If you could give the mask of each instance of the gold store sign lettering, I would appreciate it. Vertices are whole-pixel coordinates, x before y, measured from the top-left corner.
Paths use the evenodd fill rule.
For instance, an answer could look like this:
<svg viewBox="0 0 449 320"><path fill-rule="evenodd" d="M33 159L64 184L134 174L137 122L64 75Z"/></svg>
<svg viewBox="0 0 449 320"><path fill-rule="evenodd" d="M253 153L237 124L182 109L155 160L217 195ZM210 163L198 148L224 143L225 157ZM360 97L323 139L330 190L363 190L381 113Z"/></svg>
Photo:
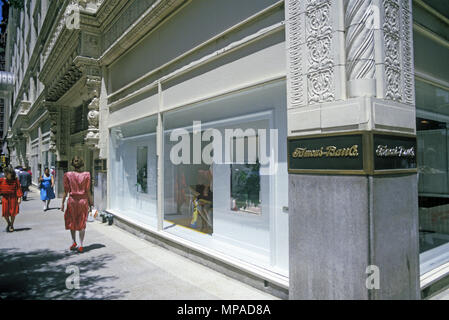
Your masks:
<svg viewBox="0 0 449 320"><path fill-rule="evenodd" d="M354 145L346 148L338 148L334 146L330 146L322 147L319 149L309 149L300 147L296 148L292 154L292 158L325 158L348 157L358 157L359 155L358 149L359 147L358 145Z"/></svg>
<svg viewBox="0 0 449 320"><path fill-rule="evenodd" d="M408 148L401 146L397 146L392 148L387 146L388 145L378 145L376 151L376 155L380 157L415 157L415 149L414 147Z"/></svg>

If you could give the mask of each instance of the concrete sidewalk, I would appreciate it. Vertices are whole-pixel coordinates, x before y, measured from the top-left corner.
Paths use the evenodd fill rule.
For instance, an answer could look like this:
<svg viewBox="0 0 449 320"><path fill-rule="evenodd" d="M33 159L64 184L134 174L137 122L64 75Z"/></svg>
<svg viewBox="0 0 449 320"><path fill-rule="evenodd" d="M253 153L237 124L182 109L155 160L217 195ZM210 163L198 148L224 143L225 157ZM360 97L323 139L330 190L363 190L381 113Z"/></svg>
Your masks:
<svg viewBox="0 0 449 320"><path fill-rule="evenodd" d="M28 201L22 203L15 225L16 233L6 233L6 222L2 219L0 226L0 299L180 299L192 300L215 299L235 299L240 300L263 299L278 299L249 286L136 237L116 227L103 224L97 221L88 223L85 242L85 252L81 254L67 250L71 244L70 232L64 229L63 213L59 210L61 199L53 200L50 205L51 210L44 212L37 188L29 192ZM79 268L80 280L80 289L67 290L66 281L71 274L70 270Z"/></svg>

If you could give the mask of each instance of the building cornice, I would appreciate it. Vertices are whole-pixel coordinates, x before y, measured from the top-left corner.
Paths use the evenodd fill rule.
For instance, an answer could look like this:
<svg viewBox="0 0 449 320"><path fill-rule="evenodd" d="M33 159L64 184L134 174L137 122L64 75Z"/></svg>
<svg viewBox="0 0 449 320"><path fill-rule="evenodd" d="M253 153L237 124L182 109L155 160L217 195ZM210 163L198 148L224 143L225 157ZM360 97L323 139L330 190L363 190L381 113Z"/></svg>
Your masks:
<svg viewBox="0 0 449 320"><path fill-rule="evenodd" d="M103 0L90 0L70 1L66 0L59 11L56 24L54 25L51 36L48 39L44 47L41 61L42 69L40 77L44 83L48 82L48 79L53 77L55 66L64 62L67 56L76 56L81 54L81 50L82 42L86 40L82 37L85 33L89 33L93 37L97 39L87 45L97 47L93 55L99 54L99 40L100 34L97 23L95 23L95 14L103 2ZM80 18L80 24L78 29L71 29L67 28L67 20L72 13L74 7L79 10ZM81 37L81 42L79 37Z"/></svg>

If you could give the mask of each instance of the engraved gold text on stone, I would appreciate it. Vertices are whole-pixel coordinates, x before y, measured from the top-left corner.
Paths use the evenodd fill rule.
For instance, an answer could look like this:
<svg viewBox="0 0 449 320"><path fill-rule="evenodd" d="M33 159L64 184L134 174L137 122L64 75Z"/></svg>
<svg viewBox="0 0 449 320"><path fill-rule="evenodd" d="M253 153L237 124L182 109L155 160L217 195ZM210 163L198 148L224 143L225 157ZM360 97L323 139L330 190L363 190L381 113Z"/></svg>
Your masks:
<svg viewBox="0 0 449 320"><path fill-rule="evenodd" d="M358 150L358 145L353 145L352 147L342 148L338 148L334 146L321 147L320 149L310 149L298 147L292 154L292 158L315 158L338 157L356 157L359 155Z"/></svg>

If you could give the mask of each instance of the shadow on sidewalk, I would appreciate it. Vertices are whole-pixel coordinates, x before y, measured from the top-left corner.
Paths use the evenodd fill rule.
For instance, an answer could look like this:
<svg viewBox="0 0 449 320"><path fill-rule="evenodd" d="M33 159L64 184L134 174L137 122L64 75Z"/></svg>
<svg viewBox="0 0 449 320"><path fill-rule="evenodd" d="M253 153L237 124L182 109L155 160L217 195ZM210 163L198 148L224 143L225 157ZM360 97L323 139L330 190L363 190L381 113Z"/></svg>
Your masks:
<svg viewBox="0 0 449 320"><path fill-rule="evenodd" d="M124 297L127 292L122 291L110 286L111 281L116 280L116 276L101 276L101 271L114 257L108 254L101 255L75 261L65 261L72 257L74 253L45 250L38 250L27 252L22 252L16 249L0 249L0 299L35 299L39 300L54 299L70 300L75 299L119 299ZM69 277L73 277L74 273L66 268L75 267L79 268L80 282L80 288L71 290L66 288L66 282ZM90 251L103 245L94 244L90 246Z"/></svg>
<svg viewBox="0 0 449 320"><path fill-rule="evenodd" d="M106 246L102 244L92 244L87 246L86 246L82 249L84 249L84 252L88 252L96 249L104 248Z"/></svg>
<svg viewBox="0 0 449 320"><path fill-rule="evenodd" d="M30 228L15 228L14 231L15 232L28 231L33 229Z"/></svg>

